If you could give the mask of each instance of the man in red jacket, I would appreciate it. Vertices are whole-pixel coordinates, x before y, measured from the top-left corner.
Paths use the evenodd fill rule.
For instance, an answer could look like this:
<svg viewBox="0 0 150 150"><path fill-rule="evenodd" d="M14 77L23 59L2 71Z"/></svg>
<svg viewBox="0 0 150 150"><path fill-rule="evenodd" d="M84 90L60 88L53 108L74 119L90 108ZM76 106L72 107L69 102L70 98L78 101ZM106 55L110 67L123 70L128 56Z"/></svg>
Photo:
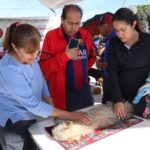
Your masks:
<svg viewBox="0 0 150 150"><path fill-rule="evenodd" d="M54 106L61 109L72 111L93 105L93 98L92 96L88 78L88 69L95 63L96 55L93 47L91 38L89 33L85 30L80 28L80 26L82 15L82 11L80 7L76 5L71 4L69 5L65 5L62 12L61 19L61 25L59 28L49 31L46 35L43 45L42 52L40 58L40 66L45 77L47 81L53 102ZM69 48L68 44L71 37L75 38L79 41L79 45L74 48Z"/></svg>

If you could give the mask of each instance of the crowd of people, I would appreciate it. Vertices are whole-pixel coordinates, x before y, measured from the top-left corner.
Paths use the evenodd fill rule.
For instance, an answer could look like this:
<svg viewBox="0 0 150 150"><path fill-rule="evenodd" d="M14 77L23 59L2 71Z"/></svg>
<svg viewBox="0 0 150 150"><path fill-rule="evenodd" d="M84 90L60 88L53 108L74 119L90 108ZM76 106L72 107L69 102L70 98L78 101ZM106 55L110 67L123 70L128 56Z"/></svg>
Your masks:
<svg viewBox="0 0 150 150"><path fill-rule="evenodd" d="M24 149L33 150L37 148L31 141L27 140L29 136L28 130L29 126L36 122L38 117L47 118L51 116L74 121L84 124L88 124L89 120L88 116L84 113L75 111L94 104L94 99L91 92L91 88L89 82L88 72L95 62L102 75L104 81L103 86L104 92L102 102L104 104L110 101L114 104L114 112L120 120L126 119L125 112L124 102L128 101L133 104L135 110L135 114L148 119L150 115L150 35L147 28L145 31L140 23L137 15L132 12L129 8L119 8L114 14L108 13L100 17L98 26L100 35L104 37L103 46L99 46L95 48L89 32L85 30L80 26L83 13L81 8L77 5L72 4L65 5L62 11L60 27L50 31L46 34L40 55L39 63L36 59L39 53L40 45L40 35L38 31L34 26L27 24L23 24L16 22L8 27L3 44L4 49L6 53L0 61L0 117L0 144L3 150L15 149L20 150ZM79 44L70 49L69 43L72 38L76 39ZM100 56L96 61L96 54Z"/></svg>

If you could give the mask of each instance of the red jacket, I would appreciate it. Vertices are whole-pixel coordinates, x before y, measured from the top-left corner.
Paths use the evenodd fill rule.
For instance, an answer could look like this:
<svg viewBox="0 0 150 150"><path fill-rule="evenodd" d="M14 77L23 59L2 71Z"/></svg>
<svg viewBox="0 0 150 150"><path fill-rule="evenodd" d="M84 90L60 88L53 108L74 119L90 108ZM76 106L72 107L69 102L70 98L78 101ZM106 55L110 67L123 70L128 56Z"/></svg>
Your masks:
<svg viewBox="0 0 150 150"><path fill-rule="evenodd" d="M49 57L50 58L46 61L42 61L42 55L45 53L42 53L41 57L40 66L43 73L48 84L51 96L53 98L54 106L57 108L63 109L65 110L66 105L65 100L66 102L66 65L68 60L69 62L69 59L65 52L65 50L67 43L65 39L62 31L62 27L59 27L59 28L52 30L47 33L43 43L42 52L46 52L50 54ZM79 31L82 39L85 43L87 47L89 56L88 63L88 70L94 64L96 59L96 55L94 50L91 37L89 33L85 30L80 28Z"/></svg>

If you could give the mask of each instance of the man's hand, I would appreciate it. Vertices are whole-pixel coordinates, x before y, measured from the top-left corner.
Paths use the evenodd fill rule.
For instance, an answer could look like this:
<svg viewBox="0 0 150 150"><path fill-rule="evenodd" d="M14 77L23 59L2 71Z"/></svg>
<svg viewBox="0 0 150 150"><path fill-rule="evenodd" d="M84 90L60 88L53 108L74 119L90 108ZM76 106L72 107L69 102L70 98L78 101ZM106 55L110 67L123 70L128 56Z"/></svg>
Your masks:
<svg viewBox="0 0 150 150"><path fill-rule="evenodd" d="M65 50L65 51L67 55L70 59L74 59L78 56L79 52L79 49L77 48L73 48L69 49L68 46L67 46Z"/></svg>
<svg viewBox="0 0 150 150"><path fill-rule="evenodd" d="M105 44L104 43L100 43L99 47L98 48L98 54L100 57L103 53L105 49Z"/></svg>

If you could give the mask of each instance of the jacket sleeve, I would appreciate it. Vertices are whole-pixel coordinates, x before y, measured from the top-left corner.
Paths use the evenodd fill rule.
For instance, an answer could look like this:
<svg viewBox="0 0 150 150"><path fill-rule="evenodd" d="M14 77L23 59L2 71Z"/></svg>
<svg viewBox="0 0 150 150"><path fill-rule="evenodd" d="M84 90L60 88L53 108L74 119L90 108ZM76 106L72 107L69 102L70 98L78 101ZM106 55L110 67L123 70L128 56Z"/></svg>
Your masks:
<svg viewBox="0 0 150 150"><path fill-rule="evenodd" d="M108 56L108 72L109 82L111 97L111 101L112 99L113 103L115 103L119 102L123 100L123 98L121 94L120 85L119 87L118 73L118 69L117 60L116 49L115 44L114 42L116 41L111 40L108 48L109 53Z"/></svg>
<svg viewBox="0 0 150 150"><path fill-rule="evenodd" d="M48 33L45 38L44 41L42 49L42 53L41 54L39 63L42 71L44 74L44 76L47 72L47 70L49 70L48 72L56 72L60 70L62 66L63 67L65 64L66 66L66 62L70 59L69 58L63 50L60 54L58 54L54 55L53 52L51 44L52 40L50 39L52 38L50 34ZM57 45L59 43L55 43L57 47Z"/></svg>
<svg viewBox="0 0 150 150"><path fill-rule="evenodd" d="M96 54L92 40L90 35L88 31L86 34L86 43L88 50L89 53L88 58L88 69L90 69L94 64L96 60Z"/></svg>

